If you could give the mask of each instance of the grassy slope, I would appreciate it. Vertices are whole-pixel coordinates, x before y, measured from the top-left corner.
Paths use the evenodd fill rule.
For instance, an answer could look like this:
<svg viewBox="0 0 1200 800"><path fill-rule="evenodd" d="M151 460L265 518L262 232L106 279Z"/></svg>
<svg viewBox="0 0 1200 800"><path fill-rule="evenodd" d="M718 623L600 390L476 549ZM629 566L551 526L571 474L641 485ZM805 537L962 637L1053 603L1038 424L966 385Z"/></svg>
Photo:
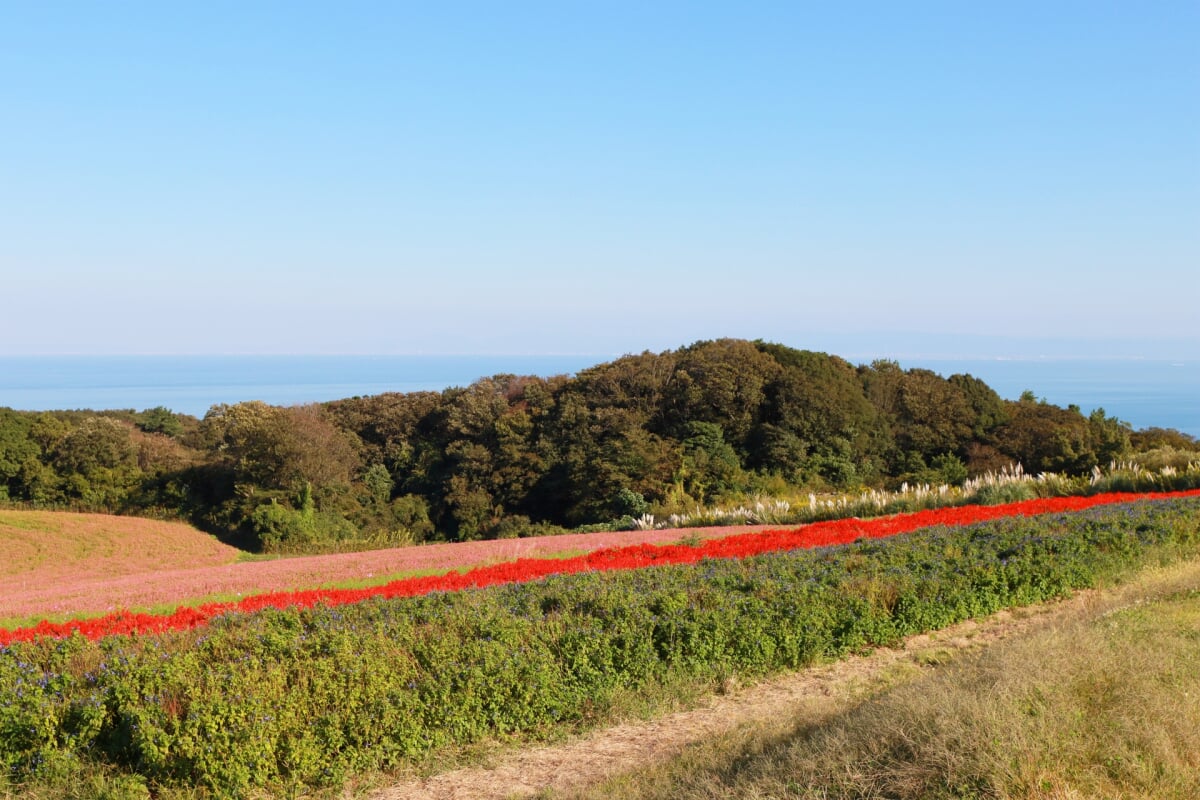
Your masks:
<svg viewBox="0 0 1200 800"><path fill-rule="evenodd" d="M30 582L56 580L75 572L89 578L134 574L153 570L233 563L241 552L186 524L131 517L67 512L0 509L0 562L4 563L5 580L18 578Z"/></svg>
<svg viewBox="0 0 1200 800"><path fill-rule="evenodd" d="M1189 595L1186 590L1182 589L1177 589L1176 594L1181 596L1184 601L1188 601L1189 597L1194 597L1196 585L1198 585L1198 582L1194 581L1190 585L1190 590L1193 593ZM1022 664L1030 663L1032 662L1031 658L1023 657L1015 661L1018 666L1022 666ZM747 796L742 792L740 790L734 789L728 796ZM677 796L683 793L677 792L673 789L671 793L667 793L667 796ZM794 782L794 778L789 778L792 782L791 789L800 785L798 783ZM688 769L691 772L696 772L700 771L695 768L695 765ZM925 692L919 696L924 698L929 696L929 692ZM742 774L746 771L743 769L736 770L737 774ZM911 728L909 727L905 727L903 732L907 733ZM1184 716L1185 720L1190 720L1191 716ZM765 794L759 793L763 796L774 796L771 794ZM928 796L928 793L924 793L916 796ZM701 794L695 796L709 796L709 794ZM1195 752L1194 748L1190 748L1189 752ZM1139 670L1139 674L1145 671L1143 670ZM1152 639L1153 641L1157 643L1157 639ZM629 793L621 792L619 794L627 794ZM1182 796L1189 796L1184 794L1179 795ZM1142 650L1146 650L1148 648L1142 648ZM1185 685L1190 686L1190 683ZM923 707L923 713L924 711L924 705ZM714 777L711 774L710 777ZM647 796L653 796L652 794ZM794 738L794 735L791 737ZM791 732L794 734L795 732ZM1193 628L1194 631L1194 625Z"/></svg>
<svg viewBox="0 0 1200 800"><path fill-rule="evenodd" d="M899 676L865 696L842 695L793 718L705 741L664 764L624 775L585 792L554 797L682 798L896 798L961 797L1040 798L1200 798L1200 561L1153 571L1051 626L940 666Z"/></svg>
<svg viewBox="0 0 1200 800"><path fill-rule="evenodd" d="M31 619L72 617L75 608L69 601L55 602L56 597L70 598L101 582L125 580L167 570L188 569L234 564L241 552L186 524L122 516L49 511L0 509L0 627L13 627Z"/></svg>
<svg viewBox="0 0 1200 800"><path fill-rule="evenodd" d="M854 682L844 693L813 698L800 715L707 741L666 764L624 775L581 793L542 792L543 800L594 798L754 798L917 797L1192 798L1200 795L1200 665L1194 657L1200 644L1200 561L1147 571L1129 583L1054 616L1051 625L956 658L950 649L921 646L920 669L905 661L866 688ZM17 795L0 785L0 797L60 800L65 797L146 800L147 794L135 780L84 776L70 788L26 787ZM462 797L501 797L493 775L490 783Z"/></svg>

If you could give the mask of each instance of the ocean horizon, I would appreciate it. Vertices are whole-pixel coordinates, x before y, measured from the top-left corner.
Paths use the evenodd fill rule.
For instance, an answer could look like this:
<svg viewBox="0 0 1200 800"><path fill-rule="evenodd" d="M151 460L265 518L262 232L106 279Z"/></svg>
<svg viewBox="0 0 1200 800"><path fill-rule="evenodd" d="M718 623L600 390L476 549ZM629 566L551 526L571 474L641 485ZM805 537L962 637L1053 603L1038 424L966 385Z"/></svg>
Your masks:
<svg viewBox="0 0 1200 800"><path fill-rule="evenodd" d="M201 418L215 405L258 400L274 405L294 405L394 392L440 391L495 374L570 375L617 357L610 355L485 355L271 356L0 356L0 406L29 411L80 409L101 410L163 408ZM1138 429L1150 427L1172 428L1200 437L1200 360L1120 358L895 358L902 368L926 368L943 375L968 373L984 381L1006 399L1017 399L1025 390L1058 406L1077 405L1086 414L1098 407ZM871 359L847 359L854 363L867 363Z"/></svg>

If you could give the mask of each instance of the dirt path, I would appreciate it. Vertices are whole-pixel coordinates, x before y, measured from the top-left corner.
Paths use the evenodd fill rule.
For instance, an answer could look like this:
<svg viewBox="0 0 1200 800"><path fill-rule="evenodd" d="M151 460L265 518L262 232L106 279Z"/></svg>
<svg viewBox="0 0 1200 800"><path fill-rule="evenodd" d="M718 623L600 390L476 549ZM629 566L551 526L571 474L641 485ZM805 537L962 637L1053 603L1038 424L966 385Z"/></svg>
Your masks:
<svg viewBox="0 0 1200 800"><path fill-rule="evenodd" d="M885 648L838 663L809 669L704 700L700 707L644 722L636 722L599 730L564 745L529 748L501 754L485 767L467 768L389 787L369 795L370 800L504 800L531 796L547 789L565 791L582 788L682 751L688 745L731 731L745 724L767 724L796 714L816 696L849 695L884 677L889 671L904 664L919 665L948 651L963 652L1059 622L1071 616L1118 607L1154 593L1157 586L1182 583L1200 587L1200 561L1154 573L1138 583L1112 590L1080 592L1068 600L967 621L935 633L910 637L900 648Z"/></svg>

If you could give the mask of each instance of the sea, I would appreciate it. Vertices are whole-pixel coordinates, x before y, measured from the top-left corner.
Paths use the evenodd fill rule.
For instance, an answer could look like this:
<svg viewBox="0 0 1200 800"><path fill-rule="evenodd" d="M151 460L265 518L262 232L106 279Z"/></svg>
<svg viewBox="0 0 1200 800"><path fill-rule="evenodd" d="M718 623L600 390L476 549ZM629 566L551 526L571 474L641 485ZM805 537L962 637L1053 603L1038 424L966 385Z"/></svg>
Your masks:
<svg viewBox="0 0 1200 800"><path fill-rule="evenodd" d="M146 409L160 406L201 418L213 406L257 399L273 405L292 405L393 392L436 391L470 384L481 377L502 374L550 376L573 375L614 355L489 355L271 356L0 356L0 406L21 410L105 409ZM1138 429L1153 427L1173 428L1200 438L1200 360L1182 360L1065 358L897 359L902 368L927 368L945 376L965 372L983 380L1006 399L1017 399L1025 391L1058 406L1078 405L1085 415L1098 408ZM867 363L869 359L850 359L854 363Z"/></svg>

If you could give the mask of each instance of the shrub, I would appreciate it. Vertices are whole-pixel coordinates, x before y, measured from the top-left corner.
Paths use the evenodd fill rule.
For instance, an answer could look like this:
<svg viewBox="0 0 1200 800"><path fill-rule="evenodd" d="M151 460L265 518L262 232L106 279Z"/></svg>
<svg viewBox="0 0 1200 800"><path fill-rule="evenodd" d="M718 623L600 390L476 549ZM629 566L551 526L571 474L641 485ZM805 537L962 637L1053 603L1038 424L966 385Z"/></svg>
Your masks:
<svg viewBox="0 0 1200 800"><path fill-rule="evenodd" d="M1038 496L1035 487L1029 483L1006 483L1004 484L987 485L980 487L973 496L972 501L981 505L997 505L1034 499Z"/></svg>

